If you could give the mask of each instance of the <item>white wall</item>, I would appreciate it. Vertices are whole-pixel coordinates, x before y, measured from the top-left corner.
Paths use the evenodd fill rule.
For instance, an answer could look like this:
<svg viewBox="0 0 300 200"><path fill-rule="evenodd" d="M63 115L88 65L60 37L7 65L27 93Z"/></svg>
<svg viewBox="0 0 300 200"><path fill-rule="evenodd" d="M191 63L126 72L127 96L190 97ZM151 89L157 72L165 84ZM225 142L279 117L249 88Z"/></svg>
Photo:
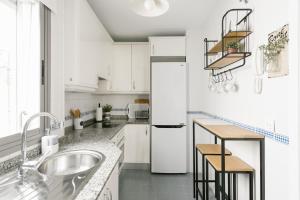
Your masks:
<svg viewBox="0 0 300 200"><path fill-rule="evenodd" d="M296 150L298 145L297 128L297 112L298 88L298 71L297 52L293 45L297 36L296 26L292 21L293 17L292 13L298 13L294 10L291 10L295 4L292 0L288 1L258 0L250 0L249 4L245 5L236 0L229 0L220 2L205 23L198 30L192 29L187 31L187 59L189 64L190 78L189 111L203 111L254 126L269 129L269 123L275 120L276 124L276 132L290 137L291 143L290 145L286 145L268 138L266 138L266 200L278 200L287 199L288 194L291 194L291 185L287 184L288 180L292 185L297 183L289 178L287 172L290 160L288 156L291 152L291 144ZM267 42L267 35L271 32L290 22L290 51L290 71L290 75L283 77L272 79L264 78L263 89L263 93L260 95L255 94L253 89L254 81L254 76L253 55L248 59L246 66L233 73L240 90L236 93L220 94L208 91L208 71L203 70L204 65L203 46L203 41L206 36L209 39L220 39L221 31L221 21L223 14L230 8L249 7L254 9L251 19L254 32L251 36L251 45L253 53L258 46ZM249 143L228 143L228 147L237 155L253 166L259 172L259 167L258 144L247 142ZM239 185L239 195L240 199L248 199L248 179L241 175ZM259 198L259 173L256 176L256 194L258 200ZM206 141L208 136L203 136L198 139L199 143ZM190 115L190 123L192 118L197 117ZM297 199L294 195L290 199ZM295 164L299 165L298 159ZM297 138L297 142L292 140Z"/></svg>

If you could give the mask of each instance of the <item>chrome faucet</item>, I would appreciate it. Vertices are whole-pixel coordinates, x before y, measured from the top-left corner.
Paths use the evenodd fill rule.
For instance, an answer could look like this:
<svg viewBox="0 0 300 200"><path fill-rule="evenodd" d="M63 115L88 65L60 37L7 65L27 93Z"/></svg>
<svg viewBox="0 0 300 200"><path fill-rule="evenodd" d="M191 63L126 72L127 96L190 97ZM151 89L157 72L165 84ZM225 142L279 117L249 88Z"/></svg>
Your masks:
<svg viewBox="0 0 300 200"><path fill-rule="evenodd" d="M19 177L22 177L24 173L24 169L27 168L32 168L37 166L41 163L49 156L50 152L46 152L38 161L34 162L28 162L27 159L27 143L27 130L32 121L36 118L41 117L47 117L51 119L56 123L59 123L59 120L53 115L49 113L45 112L40 112L42 113L38 113L30 117L26 122L24 126L21 138L21 160L20 167L18 173ZM48 133L49 134L51 129L51 124Z"/></svg>

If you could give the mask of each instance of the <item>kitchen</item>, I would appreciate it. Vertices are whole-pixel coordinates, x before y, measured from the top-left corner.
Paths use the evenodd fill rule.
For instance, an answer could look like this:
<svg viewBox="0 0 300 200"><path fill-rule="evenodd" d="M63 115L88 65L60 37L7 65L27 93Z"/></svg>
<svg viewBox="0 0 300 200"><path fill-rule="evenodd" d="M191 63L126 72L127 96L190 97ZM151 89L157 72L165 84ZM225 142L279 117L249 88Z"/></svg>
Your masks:
<svg viewBox="0 0 300 200"><path fill-rule="evenodd" d="M227 0L222 2L215 0L184 1L174 0L129 0L123 1L73 0L0 0L0 24L4 27L0 34L0 88L1 94L0 163L0 199L95 199L104 200L227 199L260 199L265 200L300 199L299 148L299 49L299 13L300 6L298 0Z"/></svg>

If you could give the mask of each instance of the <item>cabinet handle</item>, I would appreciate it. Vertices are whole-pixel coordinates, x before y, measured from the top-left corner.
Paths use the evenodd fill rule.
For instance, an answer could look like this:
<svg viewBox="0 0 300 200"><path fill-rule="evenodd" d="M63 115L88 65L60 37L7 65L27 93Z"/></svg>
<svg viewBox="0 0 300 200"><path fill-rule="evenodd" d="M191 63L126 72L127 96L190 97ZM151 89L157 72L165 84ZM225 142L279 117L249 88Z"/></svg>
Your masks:
<svg viewBox="0 0 300 200"><path fill-rule="evenodd" d="M133 90L137 89L136 88L135 85L135 81L133 81Z"/></svg>
<svg viewBox="0 0 300 200"><path fill-rule="evenodd" d="M71 82L74 80L71 78L68 80Z"/></svg>
<svg viewBox="0 0 300 200"><path fill-rule="evenodd" d="M146 127L146 135L148 135L148 129Z"/></svg>
<svg viewBox="0 0 300 200"><path fill-rule="evenodd" d="M110 189L109 190L109 200L113 200L112 193Z"/></svg>
<svg viewBox="0 0 300 200"><path fill-rule="evenodd" d="M105 193L103 197L103 200L109 200L107 198L107 194Z"/></svg>
<svg viewBox="0 0 300 200"><path fill-rule="evenodd" d="M107 188L108 196L107 194L108 199L107 197L108 200L112 200L112 193L110 189L111 188Z"/></svg>
<svg viewBox="0 0 300 200"><path fill-rule="evenodd" d="M152 54L154 57L155 52L155 48L153 43L152 48Z"/></svg>

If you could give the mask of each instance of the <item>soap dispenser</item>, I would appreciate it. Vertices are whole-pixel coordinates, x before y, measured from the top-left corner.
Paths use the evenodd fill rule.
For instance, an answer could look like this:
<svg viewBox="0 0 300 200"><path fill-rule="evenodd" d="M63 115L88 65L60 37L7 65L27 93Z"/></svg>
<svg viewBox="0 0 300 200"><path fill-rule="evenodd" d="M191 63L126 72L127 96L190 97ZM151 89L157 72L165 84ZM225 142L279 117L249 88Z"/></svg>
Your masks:
<svg viewBox="0 0 300 200"><path fill-rule="evenodd" d="M100 103L99 103L97 108L96 111L96 120L97 122L101 122L103 119L103 111Z"/></svg>
<svg viewBox="0 0 300 200"><path fill-rule="evenodd" d="M59 148L58 135L50 135L50 129L46 129L46 135L41 138L42 142L41 141L42 145L42 148L41 146L42 152L42 154L49 153L49 151L51 152L50 155L55 153L58 152Z"/></svg>

